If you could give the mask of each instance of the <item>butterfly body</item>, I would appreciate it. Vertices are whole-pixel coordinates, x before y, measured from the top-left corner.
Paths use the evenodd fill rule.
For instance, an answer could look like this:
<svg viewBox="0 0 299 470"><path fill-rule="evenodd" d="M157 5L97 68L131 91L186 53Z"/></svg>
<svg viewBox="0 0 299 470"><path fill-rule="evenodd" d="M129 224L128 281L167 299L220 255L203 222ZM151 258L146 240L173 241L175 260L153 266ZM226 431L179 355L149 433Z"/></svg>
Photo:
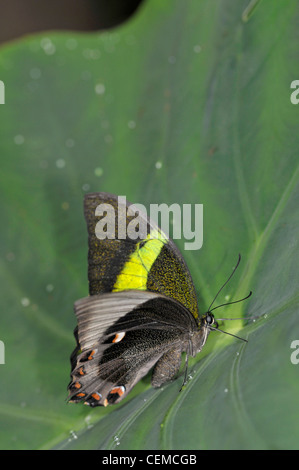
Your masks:
<svg viewBox="0 0 299 470"><path fill-rule="evenodd" d="M71 381L69 385L69 401L77 403L81 402L94 406L118 403L126 396L138 381L152 369L152 385L158 387L176 377L180 369L182 353L193 356L200 352L206 341L210 330L209 325L213 320L212 315L199 315L195 290L191 276L184 260L173 242L146 216L140 214L139 227L143 224L147 232L146 237L133 239L120 237L120 227L131 223L134 206L128 203L126 214L122 207L121 216L115 217L115 238L99 239L96 232L97 223L99 219L96 215L100 204L110 204L117 210L119 201L116 196L105 193L95 193L85 196L84 211L87 224L89 249L88 264L89 296L75 302L75 311L78 323L75 333L77 345L71 357Z"/></svg>

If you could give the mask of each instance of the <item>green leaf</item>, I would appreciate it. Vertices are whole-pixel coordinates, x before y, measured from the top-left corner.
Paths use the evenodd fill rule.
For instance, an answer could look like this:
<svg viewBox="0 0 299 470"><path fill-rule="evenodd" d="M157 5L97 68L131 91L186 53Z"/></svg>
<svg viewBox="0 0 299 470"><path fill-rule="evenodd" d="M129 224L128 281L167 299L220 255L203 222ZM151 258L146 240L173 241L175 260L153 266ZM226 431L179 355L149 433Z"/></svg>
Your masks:
<svg viewBox="0 0 299 470"><path fill-rule="evenodd" d="M95 34L44 33L2 46L0 53L1 79L5 85L5 105L0 105L1 187L1 301L0 340L5 344L5 364L1 364L0 448L148 449L298 449L299 428L298 393L298 366L291 361L292 341L299 340L298 313L298 241L299 229L298 108L290 102L291 84L297 77L299 3L289 0L282 2L263 0L247 23L241 19L250 1L223 0L190 2L150 0L128 23L111 31ZM220 303L254 293L249 301L222 308L221 317L255 316L257 320L228 322L220 327L248 339L248 344L212 331L203 352L189 364L190 381L180 393L181 378L159 390L151 388L148 379L141 381L121 405L98 409L66 404L70 354L75 344L72 332L75 326L73 302L87 294L87 239L82 207L84 192L109 191L140 203L202 203L204 207L204 245L199 252L184 251L184 239L178 242L195 281L202 313L226 279L241 252L242 261L237 273L216 301Z"/></svg>

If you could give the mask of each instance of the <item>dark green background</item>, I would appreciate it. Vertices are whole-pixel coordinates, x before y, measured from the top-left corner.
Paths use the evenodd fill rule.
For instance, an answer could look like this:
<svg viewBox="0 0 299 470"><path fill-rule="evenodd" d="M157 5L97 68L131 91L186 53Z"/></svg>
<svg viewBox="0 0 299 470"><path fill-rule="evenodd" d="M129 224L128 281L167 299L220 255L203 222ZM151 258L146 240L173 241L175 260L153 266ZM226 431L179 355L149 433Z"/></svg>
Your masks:
<svg viewBox="0 0 299 470"><path fill-rule="evenodd" d="M290 104L291 82L298 78L298 2L294 0L262 0L247 23L241 17L250 0L172 1L149 0L128 23L109 32L85 34L47 32L10 43L0 49L0 79L5 82L6 104L0 107L1 262L0 267L1 297L0 339L5 343L5 365L1 365L0 412L0 448L32 449L67 448L168 449L299 448L299 366L291 363L291 342L299 338L298 315L298 239L299 219L298 120L299 106ZM228 322L222 327L249 339L248 344L212 333L204 350L190 366L191 380L180 394L181 379L158 390L151 389L148 380L142 381L121 405L98 409L66 404L70 354L75 344L72 332L75 325L73 302L87 294L87 239L82 207L84 192L109 191L148 206L152 203L202 203L204 207L204 245L199 252L183 252L195 281L202 313L242 253L242 262L237 274L218 299L222 303L227 295L238 298L253 290L254 294L248 302L221 309L221 316L255 315L259 319L242 328L242 321ZM183 250L183 240L177 244Z"/></svg>

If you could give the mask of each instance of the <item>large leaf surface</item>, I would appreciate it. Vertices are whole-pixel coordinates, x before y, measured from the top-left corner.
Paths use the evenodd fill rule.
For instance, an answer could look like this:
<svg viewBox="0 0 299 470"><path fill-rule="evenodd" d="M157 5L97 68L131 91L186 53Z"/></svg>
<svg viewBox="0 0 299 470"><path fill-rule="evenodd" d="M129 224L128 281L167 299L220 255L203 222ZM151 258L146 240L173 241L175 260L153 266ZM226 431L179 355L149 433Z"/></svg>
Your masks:
<svg viewBox="0 0 299 470"><path fill-rule="evenodd" d="M247 23L242 22L242 14L249 2L229 0L187 2L150 0L129 23L108 33L79 35L51 33L30 37L2 47L0 54L1 78L5 84L6 104L0 107L1 185L1 302L0 339L5 343L5 364L1 365L0 448L151 449L298 448L299 430L298 394L299 390L298 367L290 361L292 341L299 339L298 314L298 233L299 227L298 108L290 102L290 83L297 78L298 36L298 3L292 0L279 1L263 0ZM222 328L248 338L248 344L212 332L204 351L190 365L191 378L182 392L180 379L160 390L151 389L148 380L141 382L122 405L95 410L65 403L69 371L69 356L74 346L72 331L75 325L72 302L87 294L87 241L82 209L84 192L101 190L123 195L135 203L202 203L204 207L204 244L202 250L183 252L197 288L201 310L206 308L241 253L242 262L238 272L219 297L218 302L246 295L250 289L255 293L248 303L222 308L220 316L256 315L257 320L242 327L242 321L226 322ZM177 242L183 251L184 240Z"/></svg>

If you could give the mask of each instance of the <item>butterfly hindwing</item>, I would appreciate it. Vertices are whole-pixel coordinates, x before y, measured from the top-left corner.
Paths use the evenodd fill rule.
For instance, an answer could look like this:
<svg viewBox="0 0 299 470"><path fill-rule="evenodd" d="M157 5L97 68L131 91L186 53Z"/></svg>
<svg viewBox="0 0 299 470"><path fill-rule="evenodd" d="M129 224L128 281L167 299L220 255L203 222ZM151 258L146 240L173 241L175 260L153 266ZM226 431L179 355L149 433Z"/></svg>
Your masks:
<svg viewBox="0 0 299 470"><path fill-rule="evenodd" d="M197 325L194 319L187 309L182 309L180 304L155 293L135 291L124 291L116 293L91 296L76 302L75 309L78 320L78 343L81 349L73 360L72 380L69 386L71 400L76 402L83 401L92 406L116 403L125 397L136 383L155 365L152 382L154 386L159 386L166 381L172 379L178 371L181 361L181 351L188 349L188 337L187 332L196 330ZM164 368L165 360L170 367Z"/></svg>

